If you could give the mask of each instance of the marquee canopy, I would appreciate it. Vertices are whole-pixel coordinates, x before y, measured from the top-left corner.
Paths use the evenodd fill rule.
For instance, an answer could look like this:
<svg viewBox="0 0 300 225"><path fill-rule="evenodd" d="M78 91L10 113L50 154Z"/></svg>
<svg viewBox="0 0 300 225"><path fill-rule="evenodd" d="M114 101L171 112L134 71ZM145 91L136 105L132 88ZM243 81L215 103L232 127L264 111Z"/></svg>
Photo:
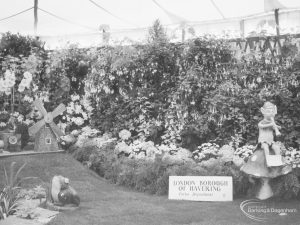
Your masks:
<svg viewBox="0 0 300 225"><path fill-rule="evenodd" d="M124 34L133 30L145 30L152 24L155 19L159 19L163 25L170 26L184 22L194 24L199 22L215 20L226 20L232 18L241 17L261 13L272 10L274 8L295 8L300 7L300 0L0 0L0 33L9 31L14 33L18 32L22 34L34 35L34 2L37 1L37 35L43 37L49 38L64 35L90 35L99 33L99 28L109 28L110 32Z"/></svg>

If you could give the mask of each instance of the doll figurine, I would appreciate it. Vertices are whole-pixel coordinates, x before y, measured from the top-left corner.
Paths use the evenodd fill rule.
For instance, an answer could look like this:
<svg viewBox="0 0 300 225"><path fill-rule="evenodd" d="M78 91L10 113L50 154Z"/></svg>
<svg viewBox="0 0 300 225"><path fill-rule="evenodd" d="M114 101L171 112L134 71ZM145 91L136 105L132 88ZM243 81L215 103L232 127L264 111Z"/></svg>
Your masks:
<svg viewBox="0 0 300 225"><path fill-rule="evenodd" d="M274 138L273 131L275 131L275 136L280 136L281 134L279 130L281 127L275 124L275 122L274 118L277 113L277 106L269 102L265 102L264 106L261 109L262 115L263 113L264 119L258 123L259 130L259 135L258 142L260 146L264 151L265 155L266 156L270 155L270 150L274 151L275 155L280 155L280 146L274 142Z"/></svg>
<svg viewBox="0 0 300 225"><path fill-rule="evenodd" d="M276 136L282 135L279 130L281 127L276 124L274 118L277 113L277 107L270 102L266 102L261 109L261 111L264 117L262 121L260 121L258 125L259 131L258 144L256 149L253 154L248 160L240 169L251 177L253 177L261 179L261 187L257 194L257 198L261 199L266 199L273 196L271 188L269 184L269 180L284 174L291 172L292 168L288 165L284 165L282 162L282 158L281 154L280 147L274 140L274 131ZM268 163L270 156L275 156L278 162L275 166Z"/></svg>

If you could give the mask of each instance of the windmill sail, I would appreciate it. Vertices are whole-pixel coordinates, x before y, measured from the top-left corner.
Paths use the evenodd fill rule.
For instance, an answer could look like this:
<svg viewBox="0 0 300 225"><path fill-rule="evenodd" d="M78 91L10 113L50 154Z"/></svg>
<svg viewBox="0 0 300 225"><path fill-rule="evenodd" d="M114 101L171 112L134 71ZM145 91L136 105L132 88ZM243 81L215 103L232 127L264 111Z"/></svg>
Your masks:
<svg viewBox="0 0 300 225"><path fill-rule="evenodd" d="M53 122L49 123L49 124L52 130L56 136L56 137L60 137L64 135L64 134L57 125Z"/></svg>
<svg viewBox="0 0 300 225"><path fill-rule="evenodd" d="M42 101L40 99L36 99L38 100L35 100L33 104L34 104L34 105L42 114L44 117L47 113L47 112L44 107Z"/></svg>
<svg viewBox="0 0 300 225"><path fill-rule="evenodd" d="M61 103L60 105L55 108L55 109L52 113L52 117L55 118L56 117L65 111L66 109L65 105Z"/></svg>
<svg viewBox="0 0 300 225"><path fill-rule="evenodd" d="M41 120L39 121L32 126L28 129L29 135L32 136L34 135L45 125L45 121L43 120Z"/></svg>

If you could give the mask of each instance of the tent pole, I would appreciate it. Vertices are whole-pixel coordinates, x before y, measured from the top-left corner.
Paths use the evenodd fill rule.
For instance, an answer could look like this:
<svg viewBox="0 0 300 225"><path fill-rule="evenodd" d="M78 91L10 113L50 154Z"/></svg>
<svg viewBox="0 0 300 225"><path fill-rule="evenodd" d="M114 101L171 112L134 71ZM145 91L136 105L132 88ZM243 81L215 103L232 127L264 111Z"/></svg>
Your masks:
<svg viewBox="0 0 300 225"><path fill-rule="evenodd" d="M276 25L276 32L277 38L275 40L275 44L277 40L278 44L277 51L278 49L280 53L281 51L280 35L279 20L279 8L278 8L274 10L275 21Z"/></svg>
<svg viewBox="0 0 300 225"><path fill-rule="evenodd" d="M278 8L274 10L274 13L276 25L276 33L278 37L280 35L279 22L279 12L278 14L279 10Z"/></svg>
<svg viewBox="0 0 300 225"><path fill-rule="evenodd" d="M37 31L38 17L38 0L34 0L34 35L37 36Z"/></svg>

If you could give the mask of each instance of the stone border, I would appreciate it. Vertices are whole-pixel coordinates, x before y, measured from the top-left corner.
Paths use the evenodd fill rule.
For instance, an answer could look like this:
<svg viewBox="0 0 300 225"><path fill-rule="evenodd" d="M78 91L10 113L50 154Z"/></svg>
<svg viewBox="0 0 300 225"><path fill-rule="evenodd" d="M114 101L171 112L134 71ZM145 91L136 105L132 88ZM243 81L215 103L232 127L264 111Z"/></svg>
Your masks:
<svg viewBox="0 0 300 225"><path fill-rule="evenodd" d="M56 151L47 151L43 152L29 151L18 152L10 153L5 152L1 153L0 154L0 158L8 157L17 156L30 155L45 154L59 153L63 153L66 151L64 150L60 150Z"/></svg>

